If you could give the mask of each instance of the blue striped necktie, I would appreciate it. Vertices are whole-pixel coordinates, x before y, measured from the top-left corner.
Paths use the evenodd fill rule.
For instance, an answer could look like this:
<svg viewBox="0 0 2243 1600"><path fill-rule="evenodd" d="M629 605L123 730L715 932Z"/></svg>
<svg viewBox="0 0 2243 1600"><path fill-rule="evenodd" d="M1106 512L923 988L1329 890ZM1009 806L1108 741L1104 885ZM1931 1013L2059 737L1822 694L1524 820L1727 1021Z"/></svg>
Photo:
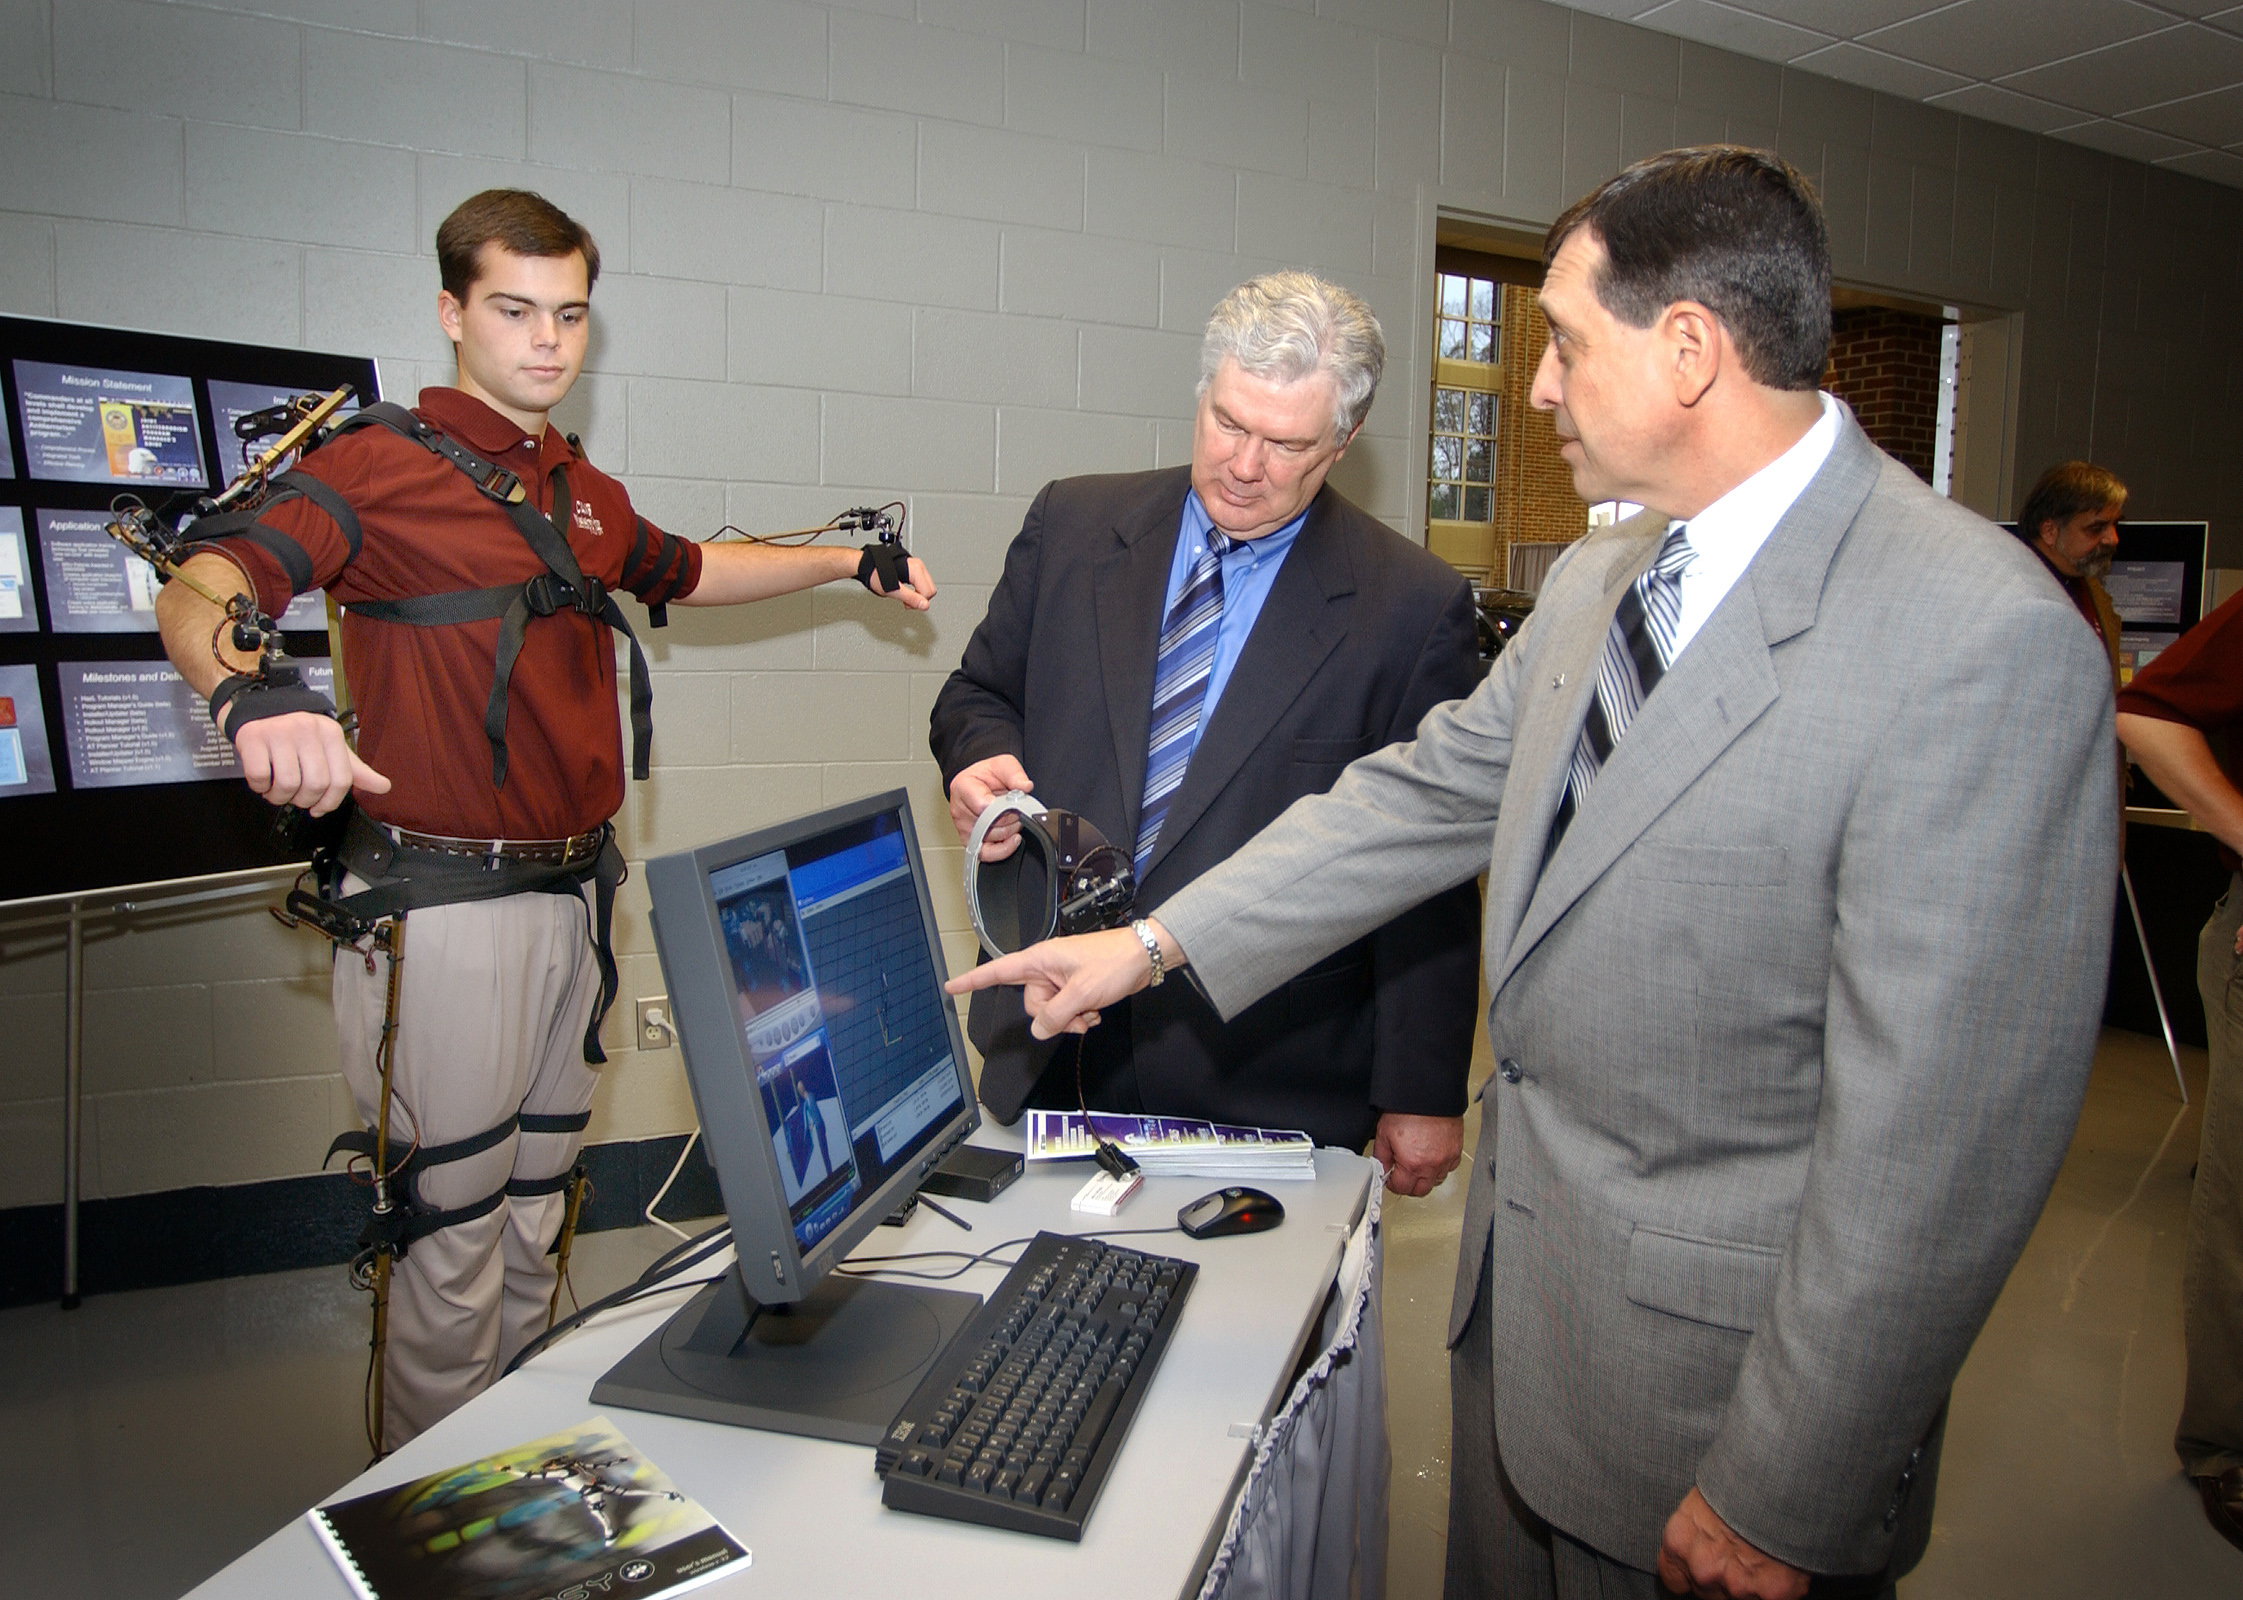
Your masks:
<svg viewBox="0 0 2243 1600"><path fill-rule="evenodd" d="M1596 690L1570 763L1568 789L1554 825L1552 842L1568 825L1626 728L1672 662L1680 613L1680 576L1695 556L1683 523L1671 526L1655 559L1624 594L1606 637Z"/></svg>
<svg viewBox="0 0 2243 1600"><path fill-rule="evenodd" d="M1223 602L1220 557L1237 542L1220 532L1209 528L1204 544L1162 626L1156 670L1143 802L1133 861L1140 880L1157 842L1170 801L1185 775L1199 734L1206 691L1215 656Z"/></svg>

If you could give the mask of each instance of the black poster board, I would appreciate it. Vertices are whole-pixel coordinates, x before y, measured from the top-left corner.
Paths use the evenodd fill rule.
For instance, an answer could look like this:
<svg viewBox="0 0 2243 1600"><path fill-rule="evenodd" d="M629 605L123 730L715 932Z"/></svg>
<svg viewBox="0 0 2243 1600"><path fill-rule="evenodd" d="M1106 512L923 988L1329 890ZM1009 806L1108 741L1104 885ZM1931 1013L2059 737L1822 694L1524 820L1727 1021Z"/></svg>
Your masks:
<svg viewBox="0 0 2243 1600"><path fill-rule="evenodd" d="M295 394L353 385L362 404L378 398L376 365L369 359L0 316L0 840L0 904L250 869L300 859L274 836L275 811L248 791L204 708L166 661L152 620L153 574L100 531L113 498L129 493L172 518L237 475L245 458L230 417ZM288 651L322 689L329 681L323 607L301 598L281 620Z"/></svg>

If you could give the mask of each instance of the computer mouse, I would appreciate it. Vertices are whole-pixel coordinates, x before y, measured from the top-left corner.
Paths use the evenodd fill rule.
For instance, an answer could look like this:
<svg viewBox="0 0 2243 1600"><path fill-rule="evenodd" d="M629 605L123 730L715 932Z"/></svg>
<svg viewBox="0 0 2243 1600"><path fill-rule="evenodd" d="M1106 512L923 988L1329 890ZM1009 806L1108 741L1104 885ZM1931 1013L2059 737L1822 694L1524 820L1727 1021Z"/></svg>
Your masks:
<svg viewBox="0 0 2243 1600"><path fill-rule="evenodd" d="M1284 1207L1274 1196L1252 1187L1230 1186L1192 1201L1178 1211L1178 1223L1183 1232L1192 1238L1208 1238L1261 1232L1278 1226L1284 1219Z"/></svg>

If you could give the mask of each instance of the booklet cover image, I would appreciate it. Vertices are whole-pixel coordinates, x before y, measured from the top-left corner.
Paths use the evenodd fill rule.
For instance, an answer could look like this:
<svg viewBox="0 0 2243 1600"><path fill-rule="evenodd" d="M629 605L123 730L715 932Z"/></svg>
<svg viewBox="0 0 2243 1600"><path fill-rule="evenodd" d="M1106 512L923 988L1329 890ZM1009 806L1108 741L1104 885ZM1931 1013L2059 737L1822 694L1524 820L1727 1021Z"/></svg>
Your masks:
<svg viewBox="0 0 2243 1600"><path fill-rule="evenodd" d="M415 1481L311 1511L312 1526L362 1595L387 1600L538 1600L564 1591L631 1596L636 1600L677 1593L749 1563L752 1557L705 1509L690 1499L600 1416L562 1431Z"/></svg>
<svg viewBox="0 0 2243 1600"><path fill-rule="evenodd" d="M189 378L17 360L14 364L27 477L71 482L134 483L188 487L207 487L193 387Z"/></svg>

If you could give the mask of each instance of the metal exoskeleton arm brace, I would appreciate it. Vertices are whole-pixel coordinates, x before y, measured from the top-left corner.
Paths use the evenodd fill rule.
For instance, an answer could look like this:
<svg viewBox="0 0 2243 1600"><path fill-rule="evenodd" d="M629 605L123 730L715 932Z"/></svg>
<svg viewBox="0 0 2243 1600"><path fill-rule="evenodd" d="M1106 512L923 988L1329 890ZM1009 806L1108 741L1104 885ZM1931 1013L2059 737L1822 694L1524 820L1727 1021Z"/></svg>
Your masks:
<svg viewBox="0 0 2243 1600"><path fill-rule="evenodd" d="M269 680L274 662L283 655L281 636L274 622L257 607L253 585L243 580L249 592L223 596L181 569L184 552L198 541L195 524L212 516L253 511L271 496L273 475L319 440L328 421L351 399L355 391L347 384L325 395L304 394L285 404L245 415L235 422L235 432L246 446L268 436L278 434L219 494L197 501L192 520L183 529L131 494L113 500L106 531L156 570L163 581L178 581L225 614L211 639L212 656L231 673L233 667L220 649L220 639L229 636L235 650L258 657L257 680Z"/></svg>

